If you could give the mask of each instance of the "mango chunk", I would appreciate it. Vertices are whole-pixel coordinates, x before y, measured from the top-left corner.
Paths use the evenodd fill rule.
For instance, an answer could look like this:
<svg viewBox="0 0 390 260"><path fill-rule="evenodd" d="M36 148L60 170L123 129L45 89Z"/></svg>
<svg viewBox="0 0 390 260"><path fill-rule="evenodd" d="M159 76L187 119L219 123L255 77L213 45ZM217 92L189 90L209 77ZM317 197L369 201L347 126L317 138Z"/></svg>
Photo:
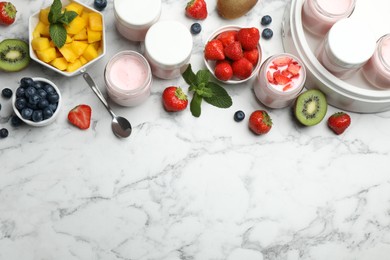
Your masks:
<svg viewBox="0 0 390 260"><path fill-rule="evenodd" d="M37 50L36 52L39 59L44 62L48 63L55 59L56 57L56 49L52 47L49 48L44 50L39 51Z"/></svg>
<svg viewBox="0 0 390 260"><path fill-rule="evenodd" d="M86 28L83 28L80 32L74 35L73 39L76 40L86 40L88 39L87 30Z"/></svg>
<svg viewBox="0 0 390 260"><path fill-rule="evenodd" d="M35 50L41 51L50 48L50 42L48 38L44 37L37 37L32 40L31 45L34 51Z"/></svg>
<svg viewBox="0 0 390 260"><path fill-rule="evenodd" d="M39 21L40 21L45 24L48 25L49 25L48 15L50 11L50 7L43 9L40 10L39 17Z"/></svg>
<svg viewBox="0 0 390 260"><path fill-rule="evenodd" d="M89 15L88 22L88 26L91 30L96 31L102 31L103 28L102 19L101 15L97 13L90 13Z"/></svg>
<svg viewBox="0 0 390 260"><path fill-rule="evenodd" d="M89 44L87 48L85 50L82 56L88 61L90 61L94 59L98 56L98 52L97 51L93 45L94 44Z"/></svg>
<svg viewBox="0 0 390 260"><path fill-rule="evenodd" d="M83 11L84 7L81 5L75 2L73 2L64 7L68 11L74 11L79 15L81 15Z"/></svg>
<svg viewBox="0 0 390 260"><path fill-rule="evenodd" d="M42 23L44 22L39 21L34 30L33 35L37 36L38 34L40 35L37 37L43 36L48 37L50 36L49 29L49 25L47 24Z"/></svg>
<svg viewBox="0 0 390 260"><path fill-rule="evenodd" d="M92 43L96 42L101 41L102 37L102 32L100 31L94 31L89 28L87 28L87 33L88 43Z"/></svg>
<svg viewBox="0 0 390 260"><path fill-rule="evenodd" d="M64 57L59 57L57 58L56 58L50 62L51 65L62 71L66 70L68 66L68 63Z"/></svg>
<svg viewBox="0 0 390 260"><path fill-rule="evenodd" d="M71 44L64 44L64 46L60 48L59 49L59 50L63 56L68 62L72 63L79 57L72 51Z"/></svg>
<svg viewBox="0 0 390 260"><path fill-rule="evenodd" d="M73 63L69 63L67 68L66 71L68 72L72 72L80 68L82 65L81 61L78 59L76 59Z"/></svg>
<svg viewBox="0 0 390 260"><path fill-rule="evenodd" d="M82 56L80 56L79 59L82 65L84 65L89 62Z"/></svg>
<svg viewBox="0 0 390 260"><path fill-rule="evenodd" d="M73 52L78 57L83 54L83 53L88 46L88 43L83 41L73 41L70 45L71 48Z"/></svg>
<svg viewBox="0 0 390 260"><path fill-rule="evenodd" d="M78 16L72 20L66 28L68 34L75 34L79 33L82 29L86 27L87 24L86 23L84 19L83 19L79 16Z"/></svg>

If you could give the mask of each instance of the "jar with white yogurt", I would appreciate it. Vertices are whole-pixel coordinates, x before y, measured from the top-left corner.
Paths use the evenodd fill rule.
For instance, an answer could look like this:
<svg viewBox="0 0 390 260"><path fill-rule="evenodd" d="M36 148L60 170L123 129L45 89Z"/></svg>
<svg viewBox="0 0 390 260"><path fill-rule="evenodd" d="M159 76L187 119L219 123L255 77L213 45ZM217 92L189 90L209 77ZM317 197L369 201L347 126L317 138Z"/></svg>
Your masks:
<svg viewBox="0 0 390 260"><path fill-rule="evenodd" d="M104 75L107 91L110 98L112 100L116 103L123 106L136 106L144 102L150 95L150 91L152 83L152 75L150 66L144 56L134 51L123 51L118 53L110 59L105 68Z"/></svg>
<svg viewBox="0 0 390 260"><path fill-rule="evenodd" d="M182 24L176 21L159 21L152 26L148 31L145 38L145 56L150 65L154 76L164 79L171 79L179 77L185 70L189 63L193 46L193 40L189 29Z"/></svg>
<svg viewBox="0 0 390 260"><path fill-rule="evenodd" d="M144 41L147 32L150 27L159 20L161 13L162 5L161 0L114 0L114 9L115 23L116 27L120 34L129 40L134 41Z"/></svg>

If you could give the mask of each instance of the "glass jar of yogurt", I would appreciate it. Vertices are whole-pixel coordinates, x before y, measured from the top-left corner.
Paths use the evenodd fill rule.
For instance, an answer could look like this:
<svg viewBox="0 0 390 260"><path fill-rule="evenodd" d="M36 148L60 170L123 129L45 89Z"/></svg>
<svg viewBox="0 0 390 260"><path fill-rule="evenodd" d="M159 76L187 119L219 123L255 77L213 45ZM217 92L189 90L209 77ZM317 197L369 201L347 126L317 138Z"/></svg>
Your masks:
<svg viewBox="0 0 390 260"><path fill-rule="evenodd" d="M183 71L184 72L188 65L190 60L193 44L192 36L188 28L187 28L182 24L176 21L159 21L152 26L148 31L145 38L145 56L150 65L154 76L164 79L171 79L179 77Z"/></svg>
<svg viewBox="0 0 390 260"><path fill-rule="evenodd" d="M123 106L136 106L142 103L149 97L152 83L152 75L150 66L144 56L134 51L123 51L118 53L110 59L105 68L104 75L107 91L110 98L112 100L116 103Z"/></svg>
<svg viewBox="0 0 390 260"><path fill-rule="evenodd" d="M355 7L356 0L306 0L303 5L302 12L302 22L305 28L310 32L316 35L321 36L325 36L325 35L335 23L341 19L349 17L352 13Z"/></svg>
<svg viewBox="0 0 390 260"><path fill-rule="evenodd" d="M374 86L383 89L390 89L390 34L387 34L379 39L374 54L367 63L363 66L362 70L363 74L368 81Z"/></svg>
<svg viewBox="0 0 390 260"><path fill-rule="evenodd" d="M134 41L144 41L146 33L151 26L159 20L161 13L162 5L160 0L114 0L114 7L115 25L120 34L129 40Z"/></svg>
<svg viewBox="0 0 390 260"><path fill-rule="evenodd" d="M306 78L306 70L301 60L291 54L285 53L281 53L270 57L264 61L257 76L253 86L255 94L259 101L266 106L272 108L283 108L289 106L293 100L297 97L303 88Z"/></svg>

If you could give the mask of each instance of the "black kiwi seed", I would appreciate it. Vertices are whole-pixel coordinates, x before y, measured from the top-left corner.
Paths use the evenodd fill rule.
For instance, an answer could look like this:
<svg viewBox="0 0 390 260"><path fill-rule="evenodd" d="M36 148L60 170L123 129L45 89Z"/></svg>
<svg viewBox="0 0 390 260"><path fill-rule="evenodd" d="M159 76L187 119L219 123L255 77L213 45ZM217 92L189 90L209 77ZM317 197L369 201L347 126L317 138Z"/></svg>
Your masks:
<svg viewBox="0 0 390 260"><path fill-rule="evenodd" d="M29 48L27 43L21 40L17 39L6 39L0 43L0 69L11 72L18 71L23 69L29 64L30 60L29 52Z"/></svg>
<svg viewBox="0 0 390 260"><path fill-rule="evenodd" d="M296 100L294 109L294 113L298 121L304 125L308 126L312 126L317 124L322 121L326 114L327 110L327 101L325 95L319 90L315 89L311 89L300 94Z"/></svg>

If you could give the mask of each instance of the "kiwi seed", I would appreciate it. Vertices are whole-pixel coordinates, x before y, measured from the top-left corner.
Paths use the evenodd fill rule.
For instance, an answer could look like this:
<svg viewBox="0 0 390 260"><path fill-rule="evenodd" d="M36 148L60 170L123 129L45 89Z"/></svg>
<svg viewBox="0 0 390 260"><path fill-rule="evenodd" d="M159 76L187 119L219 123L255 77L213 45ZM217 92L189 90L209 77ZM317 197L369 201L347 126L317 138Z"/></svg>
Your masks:
<svg viewBox="0 0 390 260"><path fill-rule="evenodd" d="M29 64L30 60L29 52L29 48L27 43L21 40L17 39L7 39L0 42L0 69L5 71L12 72L19 71L25 68Z"/></svg>
<svg viewBox="0 0 390 260"><path fill-rule="evenodd" d="M315 89L312 89L307 91L300 94L296 100L294 108L294 113L296 117L299 122L306 126L312 126L317 124L322 121L326 114L327 110L327 103L325 95L319 90Z"/></svg>

